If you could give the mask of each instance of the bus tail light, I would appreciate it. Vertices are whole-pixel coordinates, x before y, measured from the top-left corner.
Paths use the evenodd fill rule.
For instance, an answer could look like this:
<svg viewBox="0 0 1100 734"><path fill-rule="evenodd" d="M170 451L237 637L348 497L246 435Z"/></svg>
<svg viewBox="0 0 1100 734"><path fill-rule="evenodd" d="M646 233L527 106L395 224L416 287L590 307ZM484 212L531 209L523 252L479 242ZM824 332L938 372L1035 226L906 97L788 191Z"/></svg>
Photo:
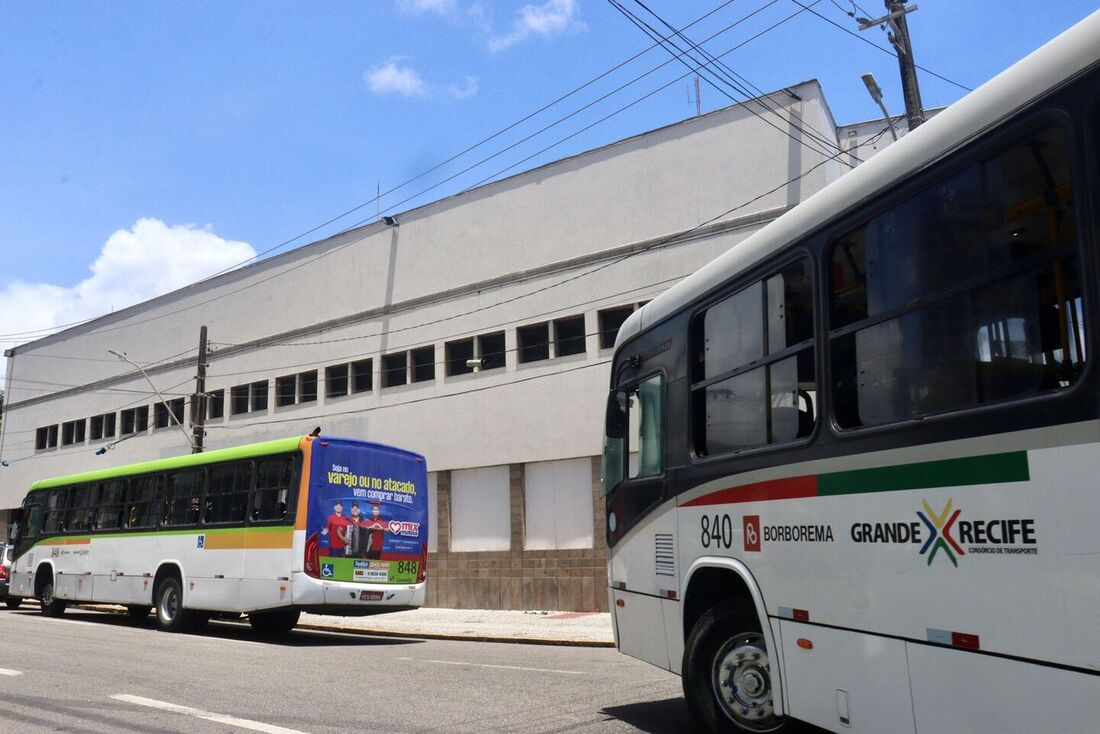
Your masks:
<svg viewBox="0 0 1100 734"><path fill-rule="evenodd" d="M427 544L424 543L421 550L419 568L417 576L417 583L421 583L425 581L427 572L428 555L427 554Z"/></svg>
<svg viewBox="0 0 1100 734"><path fill-rule="evenodd" d="M307 575L315 578L319 578L319 542L316 532L312 535L306 541L304 565Z"/></svg>

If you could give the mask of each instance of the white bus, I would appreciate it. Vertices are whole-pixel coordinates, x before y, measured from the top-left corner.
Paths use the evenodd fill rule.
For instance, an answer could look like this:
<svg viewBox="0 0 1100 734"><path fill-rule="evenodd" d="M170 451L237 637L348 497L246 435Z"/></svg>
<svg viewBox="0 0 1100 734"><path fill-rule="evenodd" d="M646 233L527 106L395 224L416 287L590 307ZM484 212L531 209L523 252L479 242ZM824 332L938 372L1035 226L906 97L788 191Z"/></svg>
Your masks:
<svg viewBox="0 0 1100 734"><path fill-rule="evenodd" d="M680 675L692 714L711 731L777 731L795 718L840 733L1096 732L1100 730L1100 379L1095 358L1100 302L1100 13L1093 15L634 313L618 333L606 419L605 484L611 606L619 650Z"/></svg>
<svg viewBox="0 0 1100 734"><path fill-rule="evenodd" d="M159 628L172 632L194 627L218 613L247 614L256 631L273 634L292 630L302 611L347 615L363 615L418 607L424 602L428 535L426 462L420 454L379 444L308 435L39 481L31 487L12 532L15 552L10 572L10 597L39 599L44 615L61 615L70 602L123 604L135 618L145 618L154 607Z"/></svg>

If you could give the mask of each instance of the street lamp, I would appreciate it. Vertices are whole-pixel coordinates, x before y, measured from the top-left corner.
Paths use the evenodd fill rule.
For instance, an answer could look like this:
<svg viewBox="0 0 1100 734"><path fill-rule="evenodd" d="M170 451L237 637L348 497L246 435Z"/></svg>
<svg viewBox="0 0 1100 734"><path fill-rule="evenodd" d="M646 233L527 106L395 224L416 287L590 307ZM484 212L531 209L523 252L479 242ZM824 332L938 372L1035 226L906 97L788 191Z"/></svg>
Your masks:
<svg viewBox="0 0 1100 734"><path fill-rule="evenodd" d="M879 107L889 127L893 140L897 142L898 138L894 124L884 104L881 90L872 73L866 73L861 75L862 80L870 95Z"/></svg>
<svg viewBox="0 0 1100 734"><path fill-rule="evenodd" d="M182 423L178 420L169 405L155 385L146 371L139 365L128 358L125 353L112 349L108 349L107 352L136 368L145 378L166 410L168 414L170 422L178 426L184 436L189 446L193 449L194 445L192 436L188 434ZM101 451L105 453L105 449Z"/></svg>

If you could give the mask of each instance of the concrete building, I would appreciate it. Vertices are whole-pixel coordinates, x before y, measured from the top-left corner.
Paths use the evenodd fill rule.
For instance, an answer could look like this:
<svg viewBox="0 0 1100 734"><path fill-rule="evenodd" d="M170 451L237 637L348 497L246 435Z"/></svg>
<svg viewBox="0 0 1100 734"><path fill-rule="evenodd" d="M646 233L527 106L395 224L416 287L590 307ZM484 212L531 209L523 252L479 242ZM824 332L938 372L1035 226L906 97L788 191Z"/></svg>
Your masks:
<svg viewBox="0 0 1100 734"><path fill-rule="evenodd" d="M607 363L619 323L635 308L843 174L855 162L847 130L837 127L816 80L767 96L784 120L753 104L723 109L599 148L396 215L396 225L377 222L301 247L10 350L0 456L11 465L0 470L0 509L17 507L32 480L187 452L189 446L142 376L107 352L114 349L145 365L152 380L186 422L194 385L199 325L210 327L208 449L309 432L319 424L325 433L386 442L425 453L431 474L430 605L491 608L593 610L606 608L604 526L599 473L602 415L609 378ZM872 138L873 122L853 127L860 139ZM478 356L483 363L476 373L465 362Z"/></svg>

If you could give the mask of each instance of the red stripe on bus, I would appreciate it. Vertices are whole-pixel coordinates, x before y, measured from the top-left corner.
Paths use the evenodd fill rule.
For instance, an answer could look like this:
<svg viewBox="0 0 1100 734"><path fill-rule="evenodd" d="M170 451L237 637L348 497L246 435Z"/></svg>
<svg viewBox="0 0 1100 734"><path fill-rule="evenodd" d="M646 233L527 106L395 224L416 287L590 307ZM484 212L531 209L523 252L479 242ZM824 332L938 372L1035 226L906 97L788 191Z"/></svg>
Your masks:
<svg viewBox="0 0 1100 734"><path fill-rule="evenodd" d="M774 500L816 497L818 493L818 479L815 474L754 483L715 491L684 503L681 507L689 507L722 504L742 503Z"/></svg>

